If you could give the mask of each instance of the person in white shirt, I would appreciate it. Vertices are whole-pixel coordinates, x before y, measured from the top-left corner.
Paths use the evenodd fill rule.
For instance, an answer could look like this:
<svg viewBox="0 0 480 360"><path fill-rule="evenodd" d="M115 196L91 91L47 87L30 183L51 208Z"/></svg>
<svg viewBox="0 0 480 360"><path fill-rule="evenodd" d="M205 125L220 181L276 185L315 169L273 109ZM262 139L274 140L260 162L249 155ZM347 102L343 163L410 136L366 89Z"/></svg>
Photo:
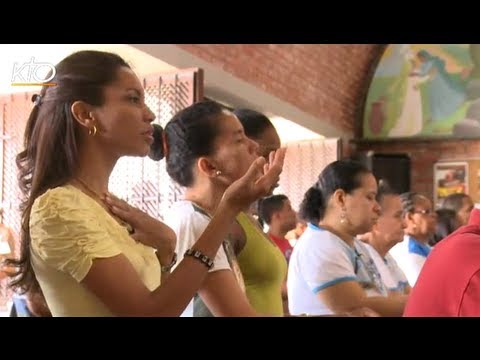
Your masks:
<svg viewBox="0 0 480 360"><path fill-rule="evenodd" d="M384 283L391 294L409 294L411 288L405 275L389 252L392 247L403 240L404 229L406 226L403 216L403 211L400 194L391 189L385 181L381 180L377 197L377 201L381 207L381 215L371 231L356 237L365 242L365 245L377 268Z"/></svg>
<svg viewBox="0 0 480 360"><path fill-rule="evenodd" d="M224 196L225 191L231 183L242 177L254 161L258 161L258 144L246 136L243 126L236 116L216 102L204 101L193 104L178 113L166 124L164 138L166 142L166 165L169 176L180 185L186 188L184 199L173 204L165 218L165 223L172 228L177 237L176 250L180 261L184 256L185 251L191 247L209 224ZM251 305L244 291L243 280L230 240L231 235L227 235L215 256L214 263L194 297L182 315L199 317L212 316L255 316L259 315ZM270 152L269 160L283 163L284 149ZM231 227L232 221L227 225Z"/></svg>
<svg viewBox="0 0 480 360"><path fill-rule="evenodd" d="M318 180L306 193L300 208L300 216L310 223L296 245L291 256L287 282L290 313L294 315L323 315L347 313L363 307L368 308L383 316L401 316L406 302L406 297L402 296L389 297L388 292L374 263L364 245L356 236L370 231L378 219L380 211L380 207L376 200L377 182L371 171L361 164L351 160L339 160L328 165L321 173Z"/></svg>
<svg viewBox="0 0 480 360"><path fill-rule="evenodd" d="M411 287L414 286L425 261L431 250L431 248L428 244L436 229L436 220L437 216L432 207L432 203L429 199L422 195L414 192L401 193L401 198L406 227L404 233L404 240L393 247L390 251L391 254L405 274Z"/></svg>

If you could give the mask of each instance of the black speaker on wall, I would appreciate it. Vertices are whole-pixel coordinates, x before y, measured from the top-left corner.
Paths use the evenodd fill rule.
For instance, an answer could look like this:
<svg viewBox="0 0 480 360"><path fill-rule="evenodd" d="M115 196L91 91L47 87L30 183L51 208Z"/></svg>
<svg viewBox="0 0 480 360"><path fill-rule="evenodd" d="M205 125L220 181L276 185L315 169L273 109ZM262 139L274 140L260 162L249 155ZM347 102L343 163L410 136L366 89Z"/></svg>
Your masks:
<svg viewBox="0 0 480 360"><path fill-rule="evenodd" d="M353 159L361 162L367 166L378 180L385 179L392 189L400 193L406 192L410 191L411 165L410 157L406 154L390 154L370 152L366 152L354 156Z"/></svg>

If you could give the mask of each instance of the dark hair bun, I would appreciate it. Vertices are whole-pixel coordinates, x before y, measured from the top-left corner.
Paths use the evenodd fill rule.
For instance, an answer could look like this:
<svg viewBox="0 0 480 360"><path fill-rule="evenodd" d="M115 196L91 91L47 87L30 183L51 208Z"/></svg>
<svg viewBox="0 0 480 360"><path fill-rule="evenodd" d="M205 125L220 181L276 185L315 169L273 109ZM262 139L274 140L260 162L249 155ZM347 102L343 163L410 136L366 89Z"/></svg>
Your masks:
<svg viewBox="0 0 480 360"><path fill-rule="evenodd" d="M148 155L151 159L155 161L159 161L164 158L165 154L163 140L163 134L164 130L161 126L157 124L153 124L153 138L154 140L150 148L150 151Z"/></svg>

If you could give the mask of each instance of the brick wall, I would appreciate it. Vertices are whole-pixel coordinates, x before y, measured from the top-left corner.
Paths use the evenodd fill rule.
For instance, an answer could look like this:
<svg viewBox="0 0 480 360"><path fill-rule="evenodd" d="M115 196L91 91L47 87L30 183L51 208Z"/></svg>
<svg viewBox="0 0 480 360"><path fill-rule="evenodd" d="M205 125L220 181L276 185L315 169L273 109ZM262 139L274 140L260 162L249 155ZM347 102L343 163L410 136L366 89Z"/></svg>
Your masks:
<svg viewBox="0 0 480 360"><path fill-rule="evenodd" d="M356 122L360 121L363 103L371 75L372 65L378 58L383 46L374 44L323 44L319 45L297 44L224 44L192 45L184 44L179 47L239 78L252 84L316 117L329 120L341 129L353 135Z"/></svg>
<svg viewBox="0 0 480 360"><path fill-rule="evenodd" d="M411 158L411 187L412 191L421 192L433 200L433 167L435 162L441 160L460 160L476 158L480 158L480 141L476 140L469 140L455 141L451 140L445 141L421 141L417 142L409 141L392 141L382 143L370 143L366 142L353 146L359 151L365 151L370 150L381 153L408 153Z"/></svg>

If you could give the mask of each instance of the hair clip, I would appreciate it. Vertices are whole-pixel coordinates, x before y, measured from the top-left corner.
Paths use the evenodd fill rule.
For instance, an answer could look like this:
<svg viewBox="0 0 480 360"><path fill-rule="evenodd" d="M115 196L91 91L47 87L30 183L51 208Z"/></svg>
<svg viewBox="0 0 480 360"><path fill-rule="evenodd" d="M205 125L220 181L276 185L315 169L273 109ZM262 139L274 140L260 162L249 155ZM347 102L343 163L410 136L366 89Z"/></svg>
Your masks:
<svg viewBox="0 0 480 360"><path fill-rule="evenodd" d="M162 140L163 150L163 154L165 158L166 159L168 155L169 148L168 146L166 133L165 128L162 132ZM218 174L217 175L218 177Z"/></svg>
<svg viewBox="0 0 480 360"><path fill-rule="evenodd" d="M38 94L34 94L31 99L35 106L39 106L41 102L42 96Z"/></svg>
<svg viewBox="0 0 480 360"><path fill-rule="evenodd" d="M166 143L165 132L161 126L157 124L153 124L153 138L154 140L150 147L150 151L148 155L153 161L158 161L166 157L168 151L168 147Z"/></svg>

